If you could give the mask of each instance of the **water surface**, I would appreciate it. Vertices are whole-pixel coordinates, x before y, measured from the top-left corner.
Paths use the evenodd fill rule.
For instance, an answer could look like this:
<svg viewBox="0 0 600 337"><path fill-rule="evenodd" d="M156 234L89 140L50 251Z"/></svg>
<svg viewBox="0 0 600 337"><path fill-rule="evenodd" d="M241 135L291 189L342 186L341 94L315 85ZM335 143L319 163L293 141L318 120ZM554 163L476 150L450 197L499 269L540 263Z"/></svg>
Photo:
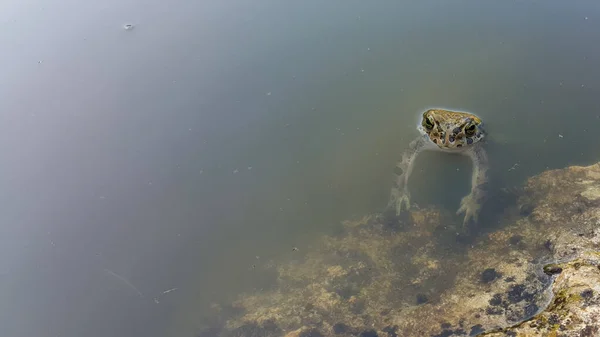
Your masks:
<svg viewBox="0 0 600 337"><path fill-rule="evenodd" d="M175 2L6 2L0 5L0 65L4 80L0 82L2 217L0 232L0 324L4 336L192 336L202 325L201 318L212 302L231 299L243 291L265 286L267 277L251 272L253 263L287 258L293 246L304 252L318 236L333 230L338 222L351 216L380 211L387 201L395 161L416 133L415 125L422 110L436 106L473 112L483 117L496 143L490 144L491 177L500 186L512 186L545 169L597 162L599 71L600 5L592 2L568 3L559 1L484 3L469 1L401 2L377 5L356 1L282 3L275 1L196 2L183 0ZM411 183L414 202L455 209L468 188L470 168L467 158L427 154L419 158ZM123 24L134 24L133 30L123 30Z"/></svg>

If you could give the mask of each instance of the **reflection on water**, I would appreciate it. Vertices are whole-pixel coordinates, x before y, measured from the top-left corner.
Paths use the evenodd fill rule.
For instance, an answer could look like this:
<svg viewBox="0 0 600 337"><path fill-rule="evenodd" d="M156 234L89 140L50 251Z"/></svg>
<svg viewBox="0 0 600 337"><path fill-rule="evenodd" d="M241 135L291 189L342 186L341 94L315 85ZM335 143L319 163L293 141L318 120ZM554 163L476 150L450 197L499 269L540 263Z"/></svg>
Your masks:
<svg viewBox="0 0 600 337"><path fill-rule="evenodd" d="M414 136L419 113L432 106L471 111L484 119L492 141L489 145L491 191L518 184L526 177L548 168L596 161L594 124L600 122L596 108L598 77L600 13L597 3L477 3L433 1L374 5L356 1L342 3L307 1L287 3L273 1L200 3L184 0L174 3L146 2L86 4L73 2L41 6L32 3L0 5L0 41L8 53L0 53L4 82L0 83L3 167L3 218L0 233L0 299L0 324L9 336L33 335L88 336L191 336L207 324L201 318L212 313L211 304L237 300L239 294L272 287L275 273L254 271L279 266L315 249L317 237L341 231L339 221L380 211L387 202L394 164ZM418 158L410 183L415 204L454 210L469 187L470 166L467 159L430 153ZM498 211L489 209L485 226L497 225ZM351 289L338 290L349 294L361 289L358 280ZM450 250L460 250L460 244L449 240ZM175 287L155 301L155 296Z"/></svg>

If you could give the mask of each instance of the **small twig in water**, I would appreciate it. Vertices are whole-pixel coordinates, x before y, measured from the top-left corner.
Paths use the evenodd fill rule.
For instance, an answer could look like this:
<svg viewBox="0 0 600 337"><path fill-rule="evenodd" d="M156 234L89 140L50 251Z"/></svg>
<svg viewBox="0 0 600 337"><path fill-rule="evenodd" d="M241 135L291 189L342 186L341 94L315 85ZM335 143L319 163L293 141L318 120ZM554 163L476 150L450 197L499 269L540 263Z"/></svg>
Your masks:
<svg viewBox="0 0 600 337"><path fill-rule="evenodd" d="M519 165L519 163L515 163L512 167L507 170L510 171L516 170Z"/></svg>
<svg viewBox="0 0 600 337"><path fill-rule="evenodd" d="M163 295L169 293L178 289L179 288L171 288L173 289L169 289L165 291L164 291L153 299L156 304L158 304L160 303L159 298Z"/></svg>
<svg viewBox="0 0 600 337"><path fill-rule="evenodd" d="M112 275L117 278L123 282L138 293L139 296L143 298L144 297L141 291L133 285L133 284L123 277L108 269L104 269L104 271Z"/></svg>

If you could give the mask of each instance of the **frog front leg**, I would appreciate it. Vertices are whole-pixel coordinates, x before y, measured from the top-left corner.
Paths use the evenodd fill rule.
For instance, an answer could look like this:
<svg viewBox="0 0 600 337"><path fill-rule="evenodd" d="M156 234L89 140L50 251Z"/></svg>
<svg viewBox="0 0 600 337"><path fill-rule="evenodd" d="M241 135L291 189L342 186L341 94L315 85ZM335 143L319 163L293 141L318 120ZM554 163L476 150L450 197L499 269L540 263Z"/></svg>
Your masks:
<svg viewBox="0 0 600 337"><path fill-rule="evenodd" d="M465 227L470 220L477 221L480 209L484 201L486 195L485 194L484 187L487 180L486 174L488 169L488 165L487 154L484 148L480 146L476 146L465 153L470 157L473 165L471 188L470 193L461 200L460 208L458 209L457 214L465 213L463 224Z"/></svg>
<svg viewBox="0 0 600 337"><path fill-rule="evenodd" d="M413 168L415 160L419 153L426 148L427 135L422 135L412 141L409 145L408 149L402 154L402 160L397 163L395 172L396 174L394 185L391 190L390 200L387 207L388 208L392 207L395 211L397 216L400 215L403 209L409 210L410 204L410 193L408 189L408 180Z"/></svg>

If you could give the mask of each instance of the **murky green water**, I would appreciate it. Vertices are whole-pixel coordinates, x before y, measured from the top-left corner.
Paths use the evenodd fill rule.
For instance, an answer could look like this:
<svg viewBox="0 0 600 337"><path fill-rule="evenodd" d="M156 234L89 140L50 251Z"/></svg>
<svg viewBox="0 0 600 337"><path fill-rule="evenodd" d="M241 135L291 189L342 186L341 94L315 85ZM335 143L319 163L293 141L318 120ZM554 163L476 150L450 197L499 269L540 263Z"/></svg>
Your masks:
<svg viewBox="0 0 600 337"><path fill-rule="evenodd" d="M93 336L191 336L204 324L201 319L213 301L233 300L240 293L268 285L269 276L251 272L253 264L279 263L310 249L316 237L334 231L340 220L382 210L387 201L394 165L417 132L415 126L421 111L436 106L473 112L483 118L494 142L489 145L492 188L516 185L541 170L598 161L600 141L593 128L600 123L599 109L600 5L593 2L507 2L443 1L383 3L302 1L293 3L272 1L128 3L110 1L91 5L77 2L1 4L0 63L6 80L0 83L0 119L4 152L0 274L4 335ZM468 189L470 165L466 158L430 153L420 156L410 183L415 203L437 205L454 210ZM135 24L133 30L123 30L125 23Z"/></svg>

